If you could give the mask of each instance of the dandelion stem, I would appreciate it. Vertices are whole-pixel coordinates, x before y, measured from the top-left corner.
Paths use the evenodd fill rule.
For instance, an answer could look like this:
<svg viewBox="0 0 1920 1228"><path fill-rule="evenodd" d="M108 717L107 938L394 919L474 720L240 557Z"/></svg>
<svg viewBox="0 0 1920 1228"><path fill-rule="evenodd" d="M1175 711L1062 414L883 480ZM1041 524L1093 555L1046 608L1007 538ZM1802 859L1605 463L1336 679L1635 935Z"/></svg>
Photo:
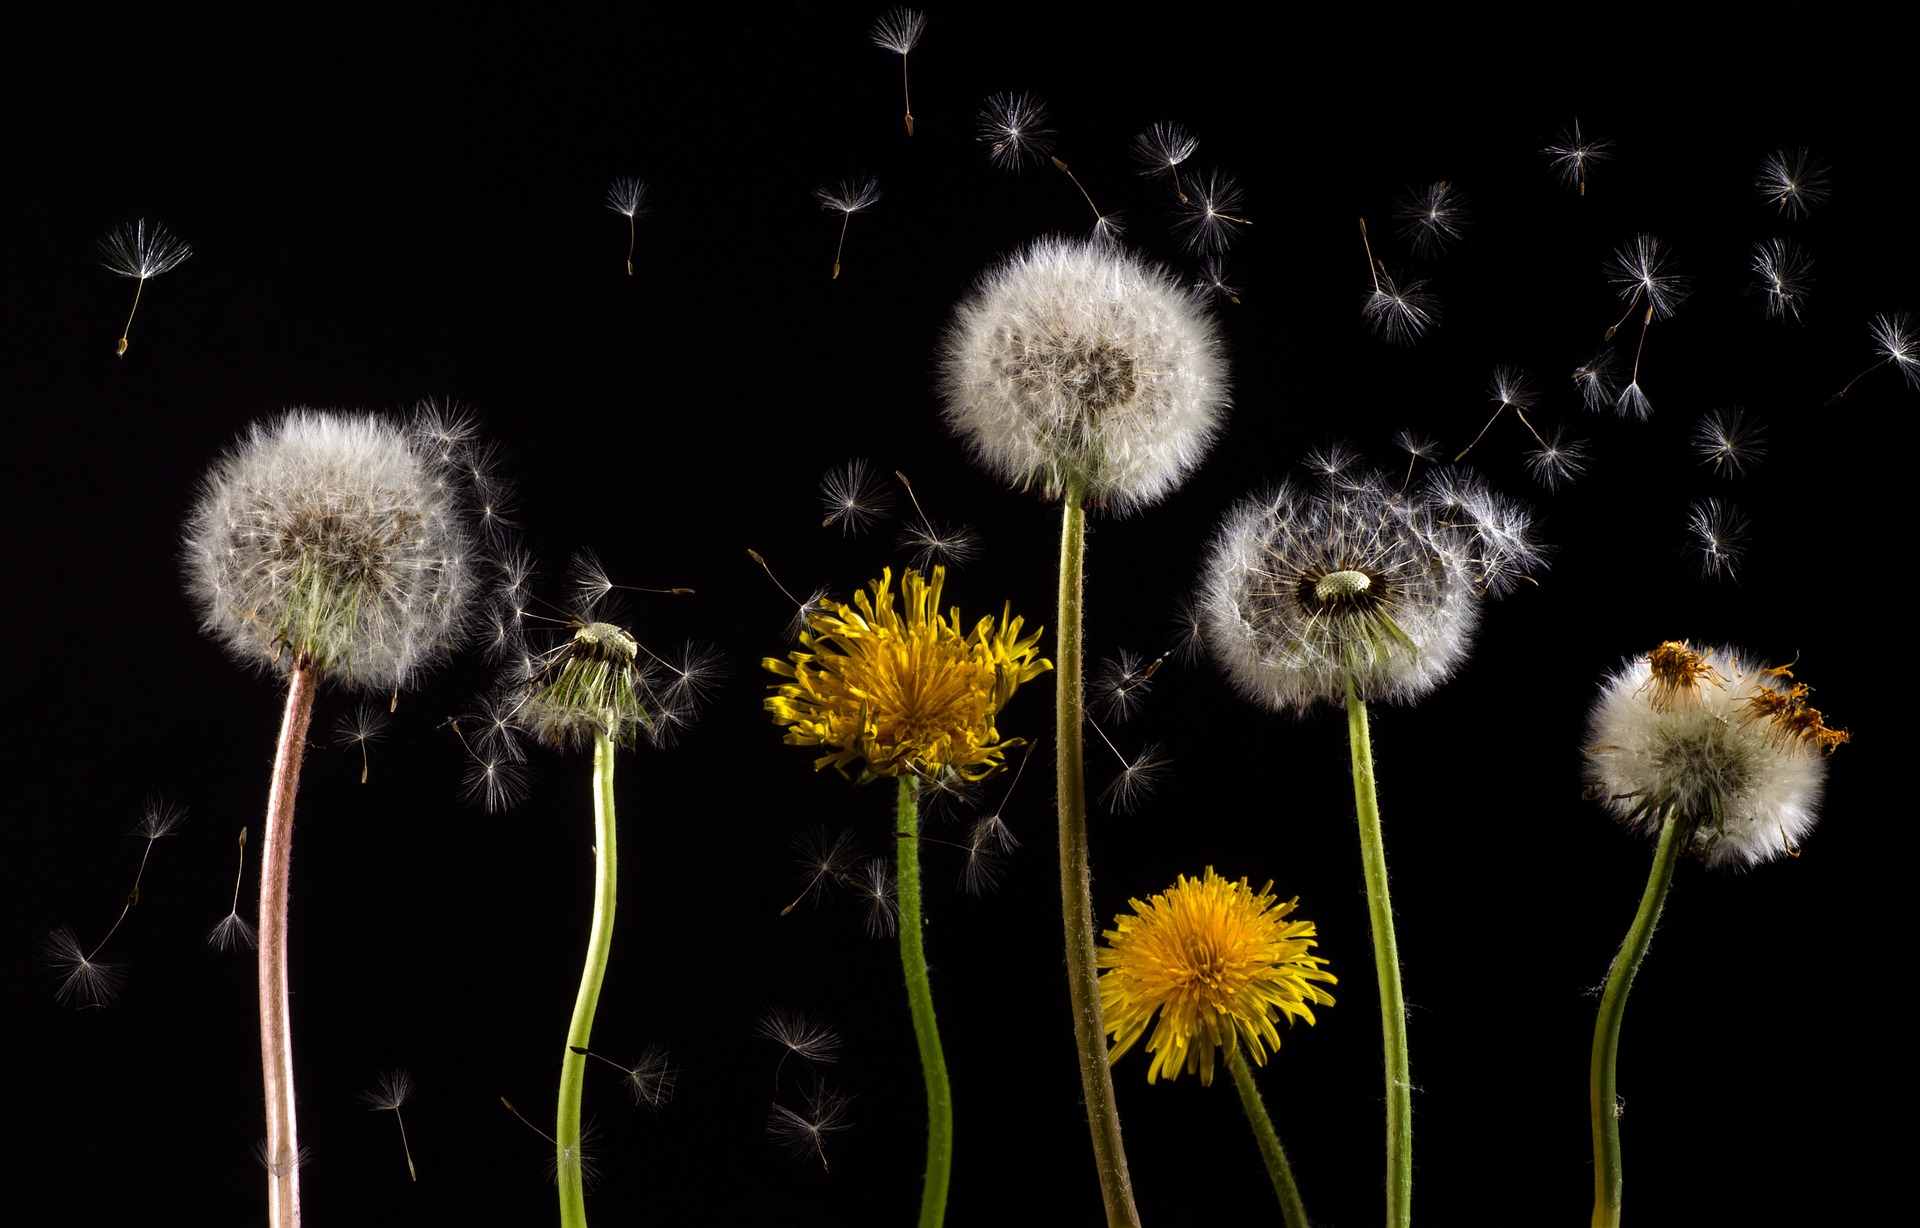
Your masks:
<svg viewBox="0 0 1920 1228"><path fill-rule="evenodd" d="M595 892L587 953L563 1051L556 1124L557 1177L562 1228L585 1228L584 1185L581 1146L581 1108L586 1061L584 1051L589 1048L593 1021L609 957L617 897L617 873L613 743L603 729L594 730Z"/></svg>
<svg viewBox="0 0 1920 1228"><path fill-rule="evenodd" d="M928 1129L927 1158L919 1223L922 1228L936 1228L943 1223L951 1172L953 1126L950 1084L936 1022L923 944L918 853L917 779L903 774L899 779L896 828L898 856L896 882L901 956L911 1014L927 1092Z"/></svg>
<svg viewBox="0 0 1920 1228"><path fill-rule="evenodd" d="M1621 1221L1623 1179L1616 1086L1617 1047L1628 992L1649 946L1684 841L1679 835L1682 824L1671 808L1664 818L1648 883L1629 931L1612 965L1601 1000L1592 1047L1590 1074L1590 1119L1594 1152L1594 1203L1591 1222L1594 1228L1617 1228Z"/></svg>
<svg viewBox="0 0 1920 1228"><path fill-rule="evenodd" d="M1242 1047L1235 1041L1229 1055L1227 1065L1275 1190L1286 1228L1308 1228L1309 1222L1287 1158L1245 1060Z"/></svg>
<svg viewBox="0 0 1920 1228"><path fill-rule="evenodd" d="M264 826L258 923L258 992L267 1131L266 1150L271 1228L297 1228L300 1222L299 1162L291 1036L288 961L288 911L291 841L297 788L319 672L313 662L303 655L297 659L291 673Z"/></svg>
<svg viewBox="0 0 1920 1228"><path fill-rule="evenodd" d="M1099 992L1087 835L1082 715L1084 698L1082 625L1085 536L1084 484L1070 478L1064 491L1056 658L1058 807L1062 898L1068 980L1083 1089L1093 1147L1109 1225L1139 1226L1120 1129Z"/></svg>
<svg viewBox="0 0 1920 1228"><path fill-rule="evenodd" d="M1352 770L1382 1017L1386 1104L1387 1228L1407 1228L1410 1223L1412 1122L1406 1017L1377 797L1367 709L1350 675L1345 683Z"/></svg>

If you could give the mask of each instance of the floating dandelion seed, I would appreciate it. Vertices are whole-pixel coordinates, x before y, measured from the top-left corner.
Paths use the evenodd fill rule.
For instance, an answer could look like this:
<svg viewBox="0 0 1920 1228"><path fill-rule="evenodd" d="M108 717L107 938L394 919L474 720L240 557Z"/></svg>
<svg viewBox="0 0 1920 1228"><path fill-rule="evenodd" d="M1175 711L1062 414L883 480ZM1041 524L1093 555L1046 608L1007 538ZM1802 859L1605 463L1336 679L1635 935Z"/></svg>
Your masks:
<svg viewBox="0 0 1920 1228"><path fill-rule="evenodd" d="M1178 168L1197 151L1198 141L1183 125L1167 122L1157 122L1133 139L1132 152L1141 167L1140 174L1148 176L1170 175L1178 201L1185 203L1189 198L1180 181Z"/></svg>
<svg viewBox="0 0 1920 1228"><path fill-rule="evenodd" d="M632 259L636 238L636 220L648 212L644 204L648 185L642 180L632 177L623 177L613 181L607 196L607 205L610 210L626 216L629 221L630 241L626 261L626 269L629 276L633 275Z"/></svg>
<svg viewBox="0 0 1920 1228"><path fill-rule="evenodd" d="M923 36L927 18L924 13L904 7L892 9L876 21L868 35L874 44L901 57L905 125L908 136L913 136L915 122L911 107L907 73L907 57Z"/></svg>
<svg viewBox="0 0 1920 1228"><path fill-rule="evenodd" d="M852 885L866 908L865 929L870 938L892 937L897 933L899 912L894 871L889 859L875 856L860 868Z"/></svg>
<svg viewBox="0 0 1920 1228"><path fill-rule="evenodd" d="M789 639L796 639L806 630L813 615L824 607L830 591L823 586L815 589L804 599L798 598L779 581L762 555L749 547L747 554L758 564L778 590L796 605L796 610L785 627L785 636Z"/></svg>
<svg viewBox="0 0 1920 1228"><path fill-rule="evenodd" d="M1050 118L1045 104L1027 93L1000 93L987 97L977 118L980 141L988 146L989 158L994 166L1017 171L1038 163L1051 153L1054 131L1046 126Z"/></svg>
<svg viewBox="0 0 1920 1228"><path fill-rule="evenodd" d="M105 935L87 951L70 929L61 929L48 934L42 944L43 957L60 982L55 994L57 1002L74 1002L79 1007L104 1006L111 1002L125 978L124 966L99 962L99 955L140 899L140 887L154 842L170 834L185 818L185 811L158 801L148 803L130 834L144 839L143 854L121 911Z"/></svg>
<svg viewBox="0 0 1920 1228"><path fill-rule="evenodd" d="M896 470L895 475L905 489L919 521L917 525L909 526L900 537L899 548L912 550L911 565L913 570L928 572L938 565L960 566L973 560L979 552L978 537L969 528L938 525L925 514L910 481L903 472Z"/></svg>
<svg viewBox="0 0 1920 1228"><path fill-rule="evenodd" d="M1613 385L1613 375L1617 360L1611 350L1604 350L1573 372L1572 379L1579 390L1584 404L1590 410L1597 412L1613 405L1616 397L1616 390Z"/></svg>
<svg viewBox="0 0 1920 1228"><path fill-rule="evenodd" d="M1175 885L1147 901L1129 900L1134 913L1118 915L1099 954L1101 1003L1106 1030L1115 1038L1109 1061L1116 1063L1154 1027L1145 1047L1153 1057L1147 1080L1197 1073L1203 1084L1211 1084L1217 1053L1243 1042L1258 1064L1281 1046L1277 1020L1315 1022L1312 1006L1335 1004L1321 984L1337 983L1324 958L1310 953L1318 942L1313 922L1287 919L1298 901L1278 902L1269 883L1256 894L1245 880L1221 879L1210 866L1200 878L1179 877Z"/></svg>
<svg viewBox="0 0 1920 1228"><path fill-rule="evenodd" d="M563 1181L576 1183L583 1191L596 1184L601 1174L593 1148L598 1132L596 1123L590 1120L574 1134L570 1143L564 1146L529 1120L504 1096L499 1096L500 1103L517 1119L550 1145L551 1149L546 1168L549 1179L560 1185Z"/></svg>
<svg viewBox="0 0 1920 1228"><path fill-rule="evenodd" d="M1382 339L1394 344L1412 344L1438 321L1439 307L1438 300L1426 292L1426 281L1419 279L1394 280L1383 261L1376 261L1372 255L1366 220L1361 218L1359 224L1373 286L1372 292L1362 307L1362 317Z"/></svg>
<svg viewBox="0 0 1920 1228"><path fill-rule="evenodd" d="M129 346L128 335L146 280L159 276L177 267L193 254L190 245L175 236L162 224L142 219L112 229L98 241L97 250L102 264L112 273L138 281L135 300L116 350L117 355L124 356Z"/></svg>
<svg viewBox="0 0 1920 1228"><path fill-rule="evenodd" d="M829 836L824 827L816 826L800 833L792 842L807 876L794 901L779 911L781 916L789 915L804 900L819 901L828 891L849 881L854 867L862 857L854 831L843 828Z"/></svg>
<svg viewBox="0 0 1920 1228"><path fill-rule="evenodd" d="M1788 240L1772 239L1755 244L1751 267L1755 276L1755 288L1762 297L1767 318L1800 320L1812 275L1812 261L1803 250Z"/></svg>
<svg viewBox="0 0 1920 1228"><path fill-rule="evenodd" d="M351 714L341 717L336 723L335 741L338 746L357 748L363 756L362 784L367 783L370 770L368 746L384 738L390 718L388 713L381 711L376 704L362 702Z"/></svg>
<svg viewBox="0 0 1920 1228"><path fill-rule="evenodd" d="M524 763L524 754L513 739L504 739L491 745L470 742L457 721L448 721L467 753L470 761L464 780L463 796L471 803L482 804L490 813L510 808L526 797L531 779ZM517 701L497 697L489 703L512 707ZM531 662L526 672L530 677L534 671Z"/></svg>
<svg viewBox="0 0 1920 1228"><path fill-rule="evenodd" d="M863 180L843 179L834 189L816 188L815 195L823 209L829 212L842 212L843 221L833 265L832 278L837 280L841 270L841 262L846 234L852 215L870 208L882 197L877 178L869 176Z"/></svg>
<svg viewBox="0 0 1920 1228"><path fill-rule="evenodd" d="M254 927L237 913L238 896L244 872L244 859L249 830L242 826L237 839L236 880L229 914L207 933L207 942L213 949L223 951L236 949L242 945L252 950L256 944L256 933Z"/></svg>
<svg viewBox="0 0 1920 1228"><path fill-rule="evenodd" d="M411 1154L401 1109L414 1095L414 1084L411 1074L402 1068L378 1075L374 1088L361 1094L360 1098L368 1104L370 1111L389 1111L394 1112L403 1143L403 1150L411 1179L417 1182L417 1173Z"/></svg>
<svg viewBox="0 0 1920 1228"><path fill-rule="evenodd" d="M1540 443L1539 448L1526 454L1525 463L1530 475L1551 493L1562 485L1577 480L1586 471L1589 448L1583 441L1569 438L1566 428L1562 425L1554 428Z"/></svg>
<svg viewBox="0 0 1920 1228"><path fill-rule="evenodd" d="M1119 214L1103 214L1098 208L1090 194L1065 161L1057 156L1050 156L1051 164L1066 175L1083 197L1094 216L1093 233L1095 240L1116 245L1124 233L1124 225Z"/></svg>
<svg viewBox="0 0 1920 1228"><path fill-rule="evenodd" d="M827 513L821 523L824 528L838 523L845 534L854 535L865 530L883 518L893 503L864 458L855 458L829 471L822 477L820 486L822 503Z"/></svg>
<svg viewBox="0 0 1920 1228"><path fill-rule="evenodd" d="M1586 195L1588 165L1609 160L1613 144L1611 140L1590 141L1583 138L1577 116L1569 129L1562 133L1559 144L1542 150L1543 155L1549 158L1552 169L1569 186L1576 186L1580 196Z"/></svg>
<svg viewBox="0 0 1920 1228"><path fill-rule="evenodd" d="M663 1107L671 1100L679 1072L671 1063L669 1052L662 1046L655 1044L645 1048L636 1064L627 1066L586 1048L570 1046L571 1052L600 1062L622 1072L624 1083L635 1105L657 1110Z"/></svg>
<svg viewBox="0 0 1920 1228"><path fill-rule="evenodd" d="M1416 252L1423 256L1436 256L1464 235L1468 219L1468 207L1465 196L1443 179L1420 189L1408 189L1394 208L1394 215L1401 220L1400 233L1411 242Z"/></svg>
<svg viewBox="0 0 1920 1228"><path fill-rule="evenodd" d="M797 1058L809 1067L837 1063L843 1041L839 1033L830 1024L803 1011L774 1007L763 1014L755 1025L754 1034L772 1041L784 1050L774 1072L774 1086L777 1095L781 1071L787 1058Z"/></svg>
<svg viewBox="0 0 1920 1228"><path fill-rule="evenodd" d="M1457 463L1467 455L1500 416L1510 408L1544 448L1544 443L1525 417L1525 410L1532 407L1538 395L1537 387L1531 375L1518 368L1503 366L1496 368L1489 384L1488 394L1496 409L1473 440L1452 459Z"/></svg>
<svg viewBox="0 0 1920 1228"><path fill-rule="evenodd" d="M997 883L1005 857L1021 845L1002 816L1034 750L1029 743L997 810L974 821L969 828L966 850L968 854L962 873L962 887L971 894L979 895Z"/></svg>
<svg viewBox="0 0 1920 1228"><path fill-rule="evenodd" d="M1715 497L1694 502L1688 509L1688 530L1700 559L1702 576L1709 579L1735 579L1737 569L1744 560L1749 530L1749 519L1735 506Z"/></svg>
<svg viewBox="0 0 1920 1228"><path fill-rule="evenodd" d="M1693 434L1693 449L1703 464L1712 464L1716 472L1731 477L1741 477L1764 456L1764 425L1746 422L1743 409L1714 409L1700 421Z"/></svg>
<svg viewBox="0 0 1920 1228"><path fill-rule="evenodd" d="M1123 648L1113 657L1105 660L1096 668L1090 688L1094 706L1108 718L1122 724L1135 714L1150 689L1153 678L1165 661L1165 653L1150 662Z"/></svg>
<svg viewBox="0 0 1920 1228"><path fill-rule="evenodd" d="M1238 236L1237 227L1251 226L1251 221L1243 216L1244 194L1233 177L1216 171L1208 171L1190 180L1190 193L1182 198L1174 226L1187 250L1204 253L1222 253Z"/></svg>
<svg viewBox="0 0 1920 1228"><path fill-rule="evenodd" d="M1097 723L1090 719L1089 724L1120 762L1120 771L1103 789L1098 798L1099 803L1115 814L1130 815L1158 786L1172 761L1161 744L1149 742L1132 758L1122 754Z"/></svg>
<svg viewBox="0 0 1920 1228"><path fill-rule="evenodd" d="M828 1135L846 1130L852 1124L848 1119L851 1101L848 1096L830 1090L823 1081L816 1080L805 1096L806 1106L803 1113L775 1103L770 1109L767 1128L770 1135L796 1156L818 1155L824 1172L829 1170L824 1141Z"/></svg>
<svg viewBox="0 0 1920 1228"><path fill-rule="evenodd" d="M1896 364L1910 387L1920 388L1920 347L1917 343L1912 317L1909 313L1877 314L1868 325L1875 349L1882 357L1851 380L1824 403L1829 406L1840 400L1865 375L1889 362Z"/></svg>
<svg viewBox="0 0 1920 1228"><path fill-rule="evenodd" d="M1651 405L1637 381L1646 338L1652 320L1668 317L1689 294L1687 279L1671 271L1672 257L1656 237L1644 233L1618 248L1605 267L1608 279L1622 288L1618 291L1628 304L1621 318L1607 329L1604 340L1609 340L1641 302L1645 302L1642 329L1636 348L1629 383L1617 393L1614 404L1617 414L1644 420L1651 414Z"/></svg>
<svg viewBox="0 0 1920 1228"><path fill-rule="evenodd" d="M1828 172L1826 164L1804 147L1774 151L1763 159L1755 180L1756 189L1761 199L1776 205L1781 213L1791 218L1803 218L1828 198Z"/></svg>
<svg viewBox="0 0 1920 1228"><path fill-rule="evenodd" d="M1403 429L1394 434L1392 441L1395 447L1408 455L1408 467L1400 488L1404 492L1411 482L1416 467L1422 460L1431 462L1441 454L1438 440Z"/></svg>
<svg viewBox="0 0 1920 1228"><path fill-rule="evenodd" d="M1229 283L1223 262L1217 257L1208 257L1204 262L1202 272L1194 284L1197 290L1224 298L1237 305L1241 303L1241 289Z"/></svg>

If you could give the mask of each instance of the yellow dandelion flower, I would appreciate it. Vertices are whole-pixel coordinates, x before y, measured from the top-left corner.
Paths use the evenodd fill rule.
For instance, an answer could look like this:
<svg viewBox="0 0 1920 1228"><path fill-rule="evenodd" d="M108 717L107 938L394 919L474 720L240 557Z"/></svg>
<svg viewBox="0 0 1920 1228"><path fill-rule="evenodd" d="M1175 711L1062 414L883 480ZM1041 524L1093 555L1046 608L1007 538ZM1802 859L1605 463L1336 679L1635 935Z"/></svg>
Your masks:
<svg viewBox="0 0 1920 1228"><path fill-rule="evenodd" d="M763 659L763 667L787 679L763 704L776 723L788 726L785 743L828 748L814 763L816 771L830 765L855 780L908 774L932 780L949 771L968 781L982 780L1002 767L1006 750L1025 744L1023 739L1000 739L996 718L1019 686L1053 667L1036 653L1043 628L1022 639L1023 619L1011 616L1010 602L997 622L987 615L966 632L957 605L942 615L940 604L946 569L934 567L930 583L914 570L906 571L900 588L901 608L896 611L889 568L849 605L830 601L808 618L810 628L788 660Z"/></svg>
<svg viewBox="0 0 1920 1228"><path fill-rule="evenodd" d="M1145 1047L1154 1055L1147 1081L1197 1071L1203 1084L1211 1084L1217 1048L1230 1050L1239 1036L1257 1063L1264 1064L1266 1051L1281 1046L1275 1019L1314 1021L1311 1004L1333 1005L1333 997L1313 982L1337 983L1337 978L1321 967L1327 960L1311 954L1317 927L1308 920L1285 921L1298 899L1277 904L1269 883L1256 895L1245 880L1228 881L1208 867L1201 879L1180 876L1175 886L1145 902L1130 900L1135 915L1116 917L1118 929L1104 932L1110 945L1099 952L1101 999L1107 1029L1116 1040L1109 1059L1115 1062L1139 1041L1158 1012L1159 1021Z"/></svg>

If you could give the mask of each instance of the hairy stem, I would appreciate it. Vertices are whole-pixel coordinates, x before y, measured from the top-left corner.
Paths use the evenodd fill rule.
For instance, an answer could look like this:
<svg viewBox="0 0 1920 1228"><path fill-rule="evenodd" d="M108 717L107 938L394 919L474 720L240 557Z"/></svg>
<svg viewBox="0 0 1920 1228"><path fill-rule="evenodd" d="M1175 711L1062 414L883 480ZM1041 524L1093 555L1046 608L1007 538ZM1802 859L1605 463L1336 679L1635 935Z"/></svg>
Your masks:
<svg viewBox="0 0 1920 1228"><path fill-rule="evenodd" d="M899 777L896 834L898 852L897 889L900 949L909 1005L926 1088L928 1119L927 1157L919 1222L922 1228L936 1228L943 1223L951 1172L953 1124L950 1085L936 1022L923 943L918 850L917 782L909 775Z"/></svg>
<svg viewBox="0 0 1920 1228"><path fill-rule="evenodd" d="M268 1172L270 1228L297 1228L300 1222L299 1158L291 1032L288 960L288 914L291 844L296 796L319 672L310 659L301 655L291 671L264 826L258 920L258 998L267 1131L265 1159Z"/></svg>
<svg viewBox="0 0 1920 1228"><path fill-rule="evenodd" d="M1084 775L1082 633L1085 532L1084 489L1075 481L1064 491L1056 655L1057 719L1057 798L1066 965L1083 1091L1108 1224L1139 1226L1120 1129L1099 992L1086 821L1086 796Z"/></svg>
<svg viewBox="0 0 1920 1228"><path fill-rule="evenodd" d="M1382 1019L1387 1119L1386 1144L1387 1228L1407 1228L1410 1223L1412 1130L1410 1093L1411 1089L1405 1009L1377 797L1367 709L1348 676L1346 691L1352 771Z"/></svg>
<svg viewBox="0 0 1920 1228"><path fill-rule="evenodd" d="M1681 825L1671 808L1664 818L1649 879L1630 929L1612 965L1601 1000L1592 1047L1590 1070L1590 1117L1594 1154L1594 1203L1591 1221L1594 1228L1617 1228L1621 1221L1623 1178L1616 1085L1617 1047L1627 996L1638 969L1648 949L1684 841L1678 836Z"/></svg>
<svg viewBox="0 0 1920 1228"><path fill-rule="evenodd" d="M586 1228L582 1159L581 1109L586 1058L584 1051L590 1048L592 1026L610 951L617 898L617 855L614 792L614 747L604 731L595 730L593 788L595 819L595 884L594 905L586 957L563 1052L555 1134L560 1217L563 1228Z"/></svg>
<svg viewBox="0 0 1920 1228"><path fill-rule="evenodd" d="M1278 1199L1286 1228L1308 1228L1308 1219L1287 1158L1255 1084L1242 1047L1236 1040L1230 1052L1227 1064Z"/></svg>

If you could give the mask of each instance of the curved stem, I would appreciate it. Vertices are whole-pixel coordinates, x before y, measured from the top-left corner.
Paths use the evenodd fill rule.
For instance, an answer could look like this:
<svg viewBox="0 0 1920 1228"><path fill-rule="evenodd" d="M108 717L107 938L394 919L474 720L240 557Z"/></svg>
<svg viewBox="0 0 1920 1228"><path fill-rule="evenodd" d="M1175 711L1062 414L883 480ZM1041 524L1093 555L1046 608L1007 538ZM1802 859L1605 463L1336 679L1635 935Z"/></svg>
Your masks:
<svg viewBox="0 0 1920 1228"><path fill-rule="evenodd" d="M1406 1228L1410 1223L1412 1122L1406 1017L1378 806L1367 709L1349 677L1345 685L1353 779L1382 1018L1387 1120L1386 1143L1387 1228Z"/></svg>
<svg viewBox="0 0 1920 1228"><path fill-rule="evenodd" d="M1139 1225L1120 1130L1099 993L1087 836L1082 723L1082 613L1085 531L1084 490L1072 482L1064 492L1056 655L1057 719L1057 792L1061 881L1067 972L1084 1100L1109 1225Z"/></svg>
<svg viewBox="0 0 1920 1228"><path fill-rule="evenodd" d="M555 1135L560 1217L563 1228L586 1228L582 1158L581 1107L586 1059L598 999L609 957L617 897L617 855L614 792L614 748L604 731L595 730L593 781L596 850L594 907L586 957L563 1052Z"/></svg>
<svg viewBox="0 0 1920 1228"><path fill-rule="evenodd" d="M264 829L258 921L258 998L267 1131L265 1159L268 1172L270 1228L297 1228L300 1222L299 1160L291 1034L288 962L288 912L291 842L296 794L318 677L318 669L304 656L296 660L291 676L272 776Z"/></svg>
<svg viewBox="0 0 1920 1228"><path fill-rule="evenodd" d="M937 1028L923 943L918 852L917 782L910 776L899 777L896 832L898 859L896 884L901 956L911 1015L926 1087L928 1119L927 1158L919 1223L922 1228L936 1228L943 1223L951 1172L953 1123L950 1084Z"/></svg>
<svg viewBox="0 0 1920 1228"><path fill-rule="evenodd" d="M1620 1224L1623 1181L1616 1086L1617 1047L1626 999L1639 966L1647 951L1684 841L1678 836L1681 825L1671 808L1663 820L1653 866L1635 918L1609 972L1601 1001L1592 1047L1590 1073L1590 1120L1594 1151L1594 1204L1591 1222L1596 1228L1616 1228Z"/></svg>
<svg viewBox="0 0 1920 1228"><path fill-rule="evenodd" d="M1227 1064L1276 1193L1286 1228L1308 1228L1309 1222L1288 1161L1245 1060L1243 1050L1236 1040L1230 1052Z"/></svg>

